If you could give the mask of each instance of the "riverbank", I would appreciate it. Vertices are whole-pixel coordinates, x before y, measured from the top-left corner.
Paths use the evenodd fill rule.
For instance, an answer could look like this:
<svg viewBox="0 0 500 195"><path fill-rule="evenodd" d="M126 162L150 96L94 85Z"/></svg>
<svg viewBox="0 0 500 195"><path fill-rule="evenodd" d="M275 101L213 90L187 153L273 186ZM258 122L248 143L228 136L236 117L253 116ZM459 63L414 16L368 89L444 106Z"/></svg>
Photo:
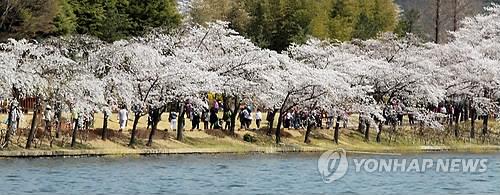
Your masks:
<svg viewBox="0 0 500 195"><path fill-rule="evenodd" d="M80 157L103 156L118 156L141 155L164 155L187 154L219 154L230 153L235 154L258 153L268 153L272 154L279 153L308 152L323 152L330 149L325 148L307 147L258 147L240 150L227 149L207 148L195 148L173 149L134 149L124 150L102 149L89 150L75 149L40 150L27 150L5 151L0 151L0 157L5 158L30 158L53 157ZM384 155L400 155L406 153L444 152L466 152L479 153L500 152L500 146L486 146L464 147L434 146L422 146L414 148L387 148L387 150L371 150L366 151L360 150L347 150L346 153L357 154Z"/></svg>
<svg viewBox="0 0 500 195"><path fill-rule="evenodd" d="M154 138L154 144L150 147L145 146L150 132L146 127L145 116L139 121L137 145L133 148L128 147L130 136L131 124L128 125L128 130L123 132L117 132L118 124L114 115L110 119L108 125L109 129L107 140L101 140L101 129L92 129L87 132L82 130L77 137L77 144L74 148L70 148L71 128L63 128L61 138L55 139L51 147L47 138L39 139L43 133L42 126L38 129L33 149L28 150L24 148L28 131L26 128L21 128L13 139L13 144L8 148L0 151L0 157L12 158L19 157L48 157L71 156L146 155L169 154L202 154L225 153L269 153L292 152L319 152L341 148L352 153L389 153L394 154L444 151L463 152L496 152L500 151L499 131L500 127L498 122L494 121L489 124L491 134L486 138L479 136L475 139L468 139L469 123L460 123L461 135L458 139L449 131L436 131L426 130L417 134L419 130L407 125L398 127L397 133L389 132L386 126L381 135L381 143L375 143L376 132L372 129L370 133L370 140L365 142L363 134L357 131L357 116L352 116L347 128L341 128L339 141L338 145L333 142L333 130L323 129L316 129L311 132L310 143L304 143L305 130L286 129L282 131L282 144L276 146L274 136L266 136L266 129L245 131L247 130L236 131L234 136L222 130L199 130L191 131L191 124L188 119L183 142L175 140L177 132L167 130L169 126L168 121L164 120L160 123L159 128ZM102 118L96 114L95 128L102 126ZM253 138L252 142L246 142L243 137L247 134ZM20 127L30 127L26 120ZM255 129L255 123L250 128ZM6 117L0 114L0 118ZM263 126L268 125L265 121Z"/></svg>
<svg viewBox="0 0 500 195"><path fill-rule="evenodd" d="M24 140L21 136L18 143L7 149L0 151L0 158L49 157L70 157L148 155L191 154L248 153L278 153L301 152L322 152L327 150L344 149L349 153L360 154L374 154L395 155L409 153L436 152L470 152L474 153L493 152L500 152L500 144L484 144L456 141L445 144L424 145L417 142L413 143L407 139L401 139L390 142L385 139L380 143L364 141L361 134L353 130L347 129L341 130L340 144L334 144L332 140L328 139L331 135L331 130L322 129L314 131L309 144L302 143L304 132L300 130L285 130L282 140L283 144L275 145L274 138L265 135L265 131L237 131L235 136L230 136L220 130L198 131L185 131L185 139L181 142L175 140L175 132L159 131L151 148L144 145L146 138L146 131L140 131L139 136L139 144L134 148L127 147L129 132L121 133L111 130L110 137L105 141L100 139L98 130L89 132L88 140L78 142L77 148L72 148L63 140L56 140L51 148L45 141L35 148L29 150L21 148ZM251 135L256 140L251 143L243 140L245 134Z"/></svg>

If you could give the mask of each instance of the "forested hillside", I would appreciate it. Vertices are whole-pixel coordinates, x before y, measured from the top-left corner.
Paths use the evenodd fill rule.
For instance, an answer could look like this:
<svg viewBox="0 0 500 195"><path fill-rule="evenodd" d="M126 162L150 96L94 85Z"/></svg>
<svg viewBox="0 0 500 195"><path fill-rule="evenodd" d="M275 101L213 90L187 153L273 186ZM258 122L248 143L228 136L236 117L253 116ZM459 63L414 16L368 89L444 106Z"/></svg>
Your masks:
<svg viewBox="0 0 500 195"><path fill-rule="evenodd" d="M481 12L483 6L498 0L374 0L151 0L147 1L139 0L0 0L0 41L4 41L8 38L34 38L39 39L51 36L74 34L88 34L109 42L134 36L139 36L149 29L161 27L166 30L174 29L184 21L197 23L203 25L210 21L223 20L231 22L229 26L261 47L279 51L285 50L291 43L303 43L310 36L333 41L345 41L353 39L367 39L375 37L381 32L392 31L399 34L414 33L429 41L446 42L447 31L458 29L460 19Z"/></svg>
<svg viewBox="0 0 500 195"><path fill-rule="evenodd" d="M280 51L285 49L292 42L303 42L310 35L320 38L344 41L354 38L365 39L371 38L384 31L392 31L396 28L398 16L395 5L392 0L344 0L340 1L324 0L317 0L313 1L307 0L243 0L239 1L229 0L194 0L190 11L193 21L202 24L209 21L220 20L230 21L233 28L245 36L251 39L258 45L262 47Z"/></svg>
<svg viewBox="0 0 500 195"><path fill-rule="evenodd" d="M0 0L0 36L2 41L9 37L18 38L37 38L49 36L71 34L76 33L96 36L106 41L112 41L134 35L139 35L143 33L145 29L152 27L164 27L168 28L177 26L181 22L181 17L176 8L176 4L175 0L150 0L146 1L138 0Z"/></svg>

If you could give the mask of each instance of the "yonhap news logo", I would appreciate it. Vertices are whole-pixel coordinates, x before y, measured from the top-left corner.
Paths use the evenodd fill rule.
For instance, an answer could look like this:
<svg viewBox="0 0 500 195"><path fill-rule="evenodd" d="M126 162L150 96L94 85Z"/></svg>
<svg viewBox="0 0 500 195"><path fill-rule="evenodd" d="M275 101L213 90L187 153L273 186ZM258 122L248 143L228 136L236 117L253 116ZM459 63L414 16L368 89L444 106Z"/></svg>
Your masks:
<svg viewBox="0 0 500 195"><path fill-rule="evenodd" d="M325 151L318 159L318 170L324 183L331 183L344 177L349 170L355 172L355 173L364 172L368 173L379 172L389 173L394 172L419 173L430 171L443 174L452 173L485 173L488 169L488 159L447 158L414 158L410 157L406 158L402 157L398 158L383 158L374 155L373 158L353 158L349 159L344 149ZM349 164L353 166L349 169Z"/></svg>
<svg viewBox="0 0 500 195"><path fill-rule="evenodd" d="M339 149L334 151L332 150L323 153L318 160L318 170L320 173L324 183L331 183L341 178L347 173L348 165L348 161L345 150L343 149Z"/></svg>

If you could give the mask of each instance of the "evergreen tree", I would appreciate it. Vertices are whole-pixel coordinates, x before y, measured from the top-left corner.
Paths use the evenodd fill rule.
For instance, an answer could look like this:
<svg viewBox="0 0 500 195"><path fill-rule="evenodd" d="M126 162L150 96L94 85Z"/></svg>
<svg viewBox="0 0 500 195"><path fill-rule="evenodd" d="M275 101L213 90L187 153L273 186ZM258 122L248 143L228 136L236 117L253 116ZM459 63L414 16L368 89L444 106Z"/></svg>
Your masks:
<svg viewBox="0 0 500 195"><path fill-rule="evenodd" d="M415 9L411 9L411 10L403 12L397 27L396 29L396 33L400 36L404 36L408 33L417 34L421 34L422 32L421 27L419 24L420 18L421 16L419 11Z"/></svg>
<svg viewBox="0 0 500 195"><path fill-rule="evenodd" d="M0 1L0 23L0 36L2 40L10 37L17 38L35 38L41 36L46 36L50 34L54 31L55 27L53 24L54 19L58 13L58 0L12 0L8 1Z"/></svg>
<svg viewBox="0 0 500 195"><path fill-rule="evenodd" d="M58 13L54 19L55 30L54 34L59 35L71 34L72 33L76 31L77 24L76 21L77 19L73 8L69 3L67 0L59 0L59 6Z"/></svg>

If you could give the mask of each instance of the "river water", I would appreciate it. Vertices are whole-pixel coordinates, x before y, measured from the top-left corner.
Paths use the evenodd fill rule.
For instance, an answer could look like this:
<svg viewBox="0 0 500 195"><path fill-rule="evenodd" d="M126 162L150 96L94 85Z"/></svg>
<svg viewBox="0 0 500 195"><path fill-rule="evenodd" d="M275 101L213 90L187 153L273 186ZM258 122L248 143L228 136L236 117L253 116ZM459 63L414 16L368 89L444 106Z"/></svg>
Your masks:
<svg viewBox="0 0 500 195"><path fill-rule="evenodd" d="M329 184L324 183L317 169L319 153L310 153L306 154L243 154L192 155L143 156L129 157L50 158L44 159L0 159L0 194L237 194L384 194L500 194L500 154L431 153L399 156L394 156L348 155L350 160L357 158L374 158L378 159L401 158L407 159L418 158L475 158L488 159L487 172L477 173L441 173L433 171L419 172L356 172L353 163L349 163L349 169L346 175L341 179Z"/></svg>

